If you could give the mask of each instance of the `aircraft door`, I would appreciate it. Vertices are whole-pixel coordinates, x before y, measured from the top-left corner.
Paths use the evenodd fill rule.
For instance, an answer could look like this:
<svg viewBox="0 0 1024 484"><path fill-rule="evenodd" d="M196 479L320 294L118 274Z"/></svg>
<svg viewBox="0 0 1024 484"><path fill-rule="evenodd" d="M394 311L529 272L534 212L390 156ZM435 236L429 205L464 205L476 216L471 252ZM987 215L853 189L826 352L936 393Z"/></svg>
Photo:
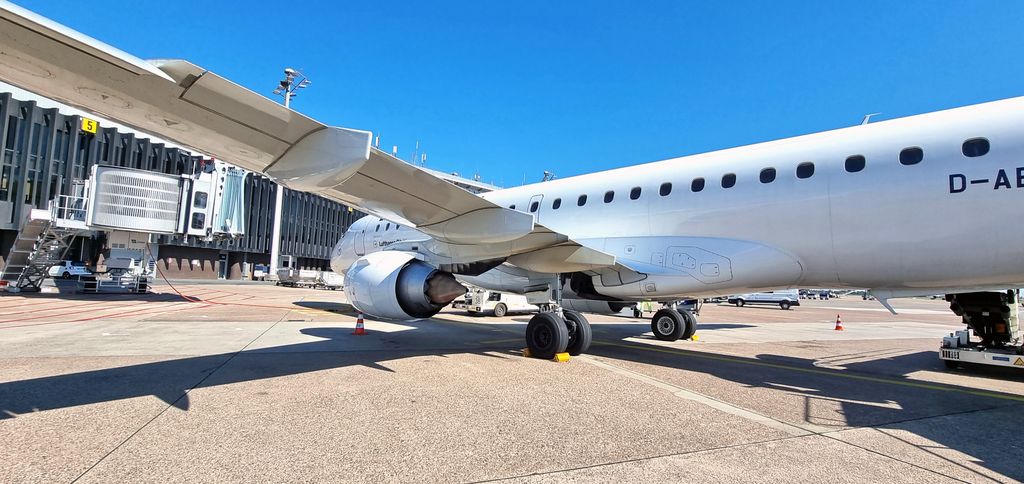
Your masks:
<svg viewBox="0 0 1024 484"><path fill-rule="evenodd" d="M534 215L535 223L540 223L540 209L543 199L543 195L539 194L531 197L531 198L527 207L528 211Z"/></svg>
<svg viewBox="0 0 1024 484"><path fill-rule="evenodd" d="M365 255L365 248L364 244L365 236L365 224L363 229L357 231L354 235L353 248L356 255L361 256Z"/></svg>

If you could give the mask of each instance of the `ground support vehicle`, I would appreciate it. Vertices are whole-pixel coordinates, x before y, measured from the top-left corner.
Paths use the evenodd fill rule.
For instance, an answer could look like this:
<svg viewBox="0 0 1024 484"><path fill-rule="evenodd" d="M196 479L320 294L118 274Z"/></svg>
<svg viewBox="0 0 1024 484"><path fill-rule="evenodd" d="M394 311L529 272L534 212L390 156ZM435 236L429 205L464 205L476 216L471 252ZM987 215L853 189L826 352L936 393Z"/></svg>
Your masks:
<svg viewBox="0 0 1024 484"><path fill-rule="evenodd" d="M502 317L510 313L517 312L521 313L526 312L537 312L540 308L536 305L529 303L526 296L517 294L505 293L495 291L477 290L470 293L466 309L468 314L489 313L497 317Z"/></svg>
<svg viewBox="0 0 1024 484"><path fill-rule="evenodd" d="M948 368L956 368L963 363L1018 368L1024 371L1024 344L1020 330L1019 307L1019 295L1017 291L1010 290L1005 292L983 292L945 296L955 314L960 315L968 329L957 331L943 338L939 355ZM972 336L978 337L978 341L972 341Z"/></svg>

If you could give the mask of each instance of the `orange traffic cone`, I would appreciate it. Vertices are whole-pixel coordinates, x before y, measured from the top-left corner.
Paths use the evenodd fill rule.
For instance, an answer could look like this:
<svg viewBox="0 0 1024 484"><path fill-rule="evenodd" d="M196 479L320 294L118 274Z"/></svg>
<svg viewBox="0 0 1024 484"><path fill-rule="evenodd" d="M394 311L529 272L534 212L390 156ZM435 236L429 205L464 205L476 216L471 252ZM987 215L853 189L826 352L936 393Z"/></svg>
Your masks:
<svg viewBox="0 0 1024 484"><path fill-rule="evenodd" d="M356 335L368 335L364 327L364 318L362 313L359 313L356 323L355 331L351 334Z"/></svg>
<svg viewBox="0 0 1024 484"><path fill-rule="evenodd" d="M844 329L842 321L840 315L837 314L834 331L843 331Z"/></svg>

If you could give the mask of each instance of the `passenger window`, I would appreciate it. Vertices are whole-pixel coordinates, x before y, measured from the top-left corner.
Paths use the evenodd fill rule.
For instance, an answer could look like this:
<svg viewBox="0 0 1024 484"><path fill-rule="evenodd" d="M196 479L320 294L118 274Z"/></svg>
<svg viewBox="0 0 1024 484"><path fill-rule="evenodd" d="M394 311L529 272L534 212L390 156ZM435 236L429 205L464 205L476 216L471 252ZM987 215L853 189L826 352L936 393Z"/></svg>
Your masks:
<svg viewBox="0 0 1024 484"><path fill-rule="evenodd" d="M672 183L668 182L661 184L659 191L660 196L666 196L670 194L672 190Z"/></svg>
<svg viewBox="0 0 1024 484"><path fill-rule="evenodd" d="M801 179L805 179L810 177L814 174L815 168L814 164L811 162L805 162L798 165L796 171L796 176Z"/></svg>
<svg viewBox="0 0 1024 484"><path fill-rule="evenodd" d="M632 200L636 200L640 197L641 193L641 188L639 187L635 187L631 189L630 194L630 199Z"/></svg>
<svg viewBox="0 0 1024 484"><path fill-rule="evenodd" d="M908 148L901 151L899 155L899 159L900 163L907 166L917 164L923 160L923 149L916 147Z"/></svg>
<svg viewBox="0 0 1024 484"><path fill-rule="evenodd" d="M556 209L560 208L561 203L561 199L559 198L555 198L552 204L552 209Z"/></svg>
<svg viewBox="0 0 1024 484"><path fill-rule="evenodd" d="M380 223L379 223L376 225L375 232L379 232L381 227Z"/></svg>
<svg viewBox="0 0 1024 484"><path fill-rule="evenodd" d="M721 186L726 189L730 188L734 186L736 182L736 175L731 173L723 175L721 182Z"/></svg>
<svg viewBox="0 0 1024 484"><path fill-rule="evenodd" d="M763 169L760 173L760 177L759 175L760 182L765 184L773 182L776 178L777 173L775 169L770 167Z"/></svg>
<svg viewBox="0 0 1024 484"><path fill-rule="evenodd" d="M538 212L537 211L539 207L539 201L535 201L531 203L529 211L532 213Z"/></svg>
<svg viewBox="0 0 1024 484"><path fill-rule="evenodd" d="M587 200L587 195L580 195L577 201L577 205L582 207L586 204Z"/></svg>
<svg viewBox="0 0 1024 484"><path fill-rule="evenodd" d="M385 231L390 231L391 227L391 224L389 223L387 223L385 229Z"/></svg>
<svg viewBox="0 0 1024 484"><path fill-rule="evenodd" d="M705 179L703 178L699 177L694 179L691 183L691 192L699 192L703 190L705 186Z"/></svg>
<svg viewBox="0 0 1024 484"><path fill-rule="evenodd" d="M204 192L196 192L194 198L194 202L193 207L199 209L204 209L207 207L208 199L208 193Z"/></svg>
<svg viewBox="0 0 1024 484"><path fill-rule="evenodd" d="M854 155L847 158L845 162L845 170L851 173L858 172L864 169L866 165L866 160L864 156L860 155Z"/></svg>
<svg viewBox="0 0 1024 484"><path fill-rule="evenodd" d="M611 191L607 191L604 195L604 203L610 203L614 198L614 191L609 190Z"/></svg>
<svg viewBox="0 0 1024 484"><path fill-rule="evenodd" d="M491 292L488 297L488 301L492 301L492 302L496 301L500 301L501 293L499 292Z"/></svg>
<svg viewBox="0 0 1024 484"><path fill-rule="evenodd" d="M962 146L962 151L965 156L970 157L977 157L982 156L988 153L990 149L990 145L988 140L984 138L973 138L964 142Z"/></svg>

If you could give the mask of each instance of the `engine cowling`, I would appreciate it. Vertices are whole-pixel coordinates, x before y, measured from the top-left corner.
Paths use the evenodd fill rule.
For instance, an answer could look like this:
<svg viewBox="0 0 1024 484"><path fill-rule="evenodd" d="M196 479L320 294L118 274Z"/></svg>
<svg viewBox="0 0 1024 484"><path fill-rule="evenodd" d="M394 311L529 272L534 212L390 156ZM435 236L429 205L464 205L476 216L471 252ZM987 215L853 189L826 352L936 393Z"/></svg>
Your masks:
<svg viewBox="0 0 1024 484"><path fill-rule="evenodd" d="M397 251L383 251L369 254L356 260L345 274L345 291L350 303L358 310L373 317L397 320L411 320L431 317L452 301L466 293L468 289L459 283L452 274L441 271L418 259L413 254Z"/></svg>

